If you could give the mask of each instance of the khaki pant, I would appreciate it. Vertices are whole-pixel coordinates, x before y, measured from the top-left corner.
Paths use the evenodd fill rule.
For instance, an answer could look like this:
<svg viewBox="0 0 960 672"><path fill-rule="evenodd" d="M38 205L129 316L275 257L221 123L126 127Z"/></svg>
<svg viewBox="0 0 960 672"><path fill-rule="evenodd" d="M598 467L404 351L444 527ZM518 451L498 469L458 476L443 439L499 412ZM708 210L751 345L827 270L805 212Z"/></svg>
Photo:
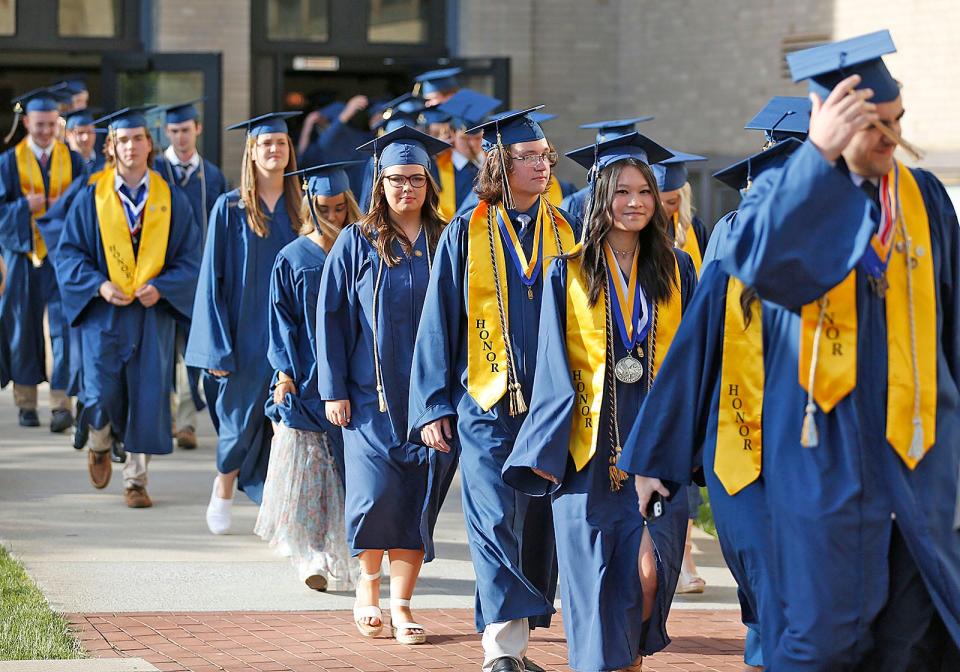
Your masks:
<svg viewBox="0 0 960 672"><path fill-rule="evenodd" d="M171 396L171 408L175 424L175 431L190 427L196 429L197 425L197 410L191 393L187 369L183 356L185 345L182 338L178 333L177 342L176 371L176 387Z"/></svg>
<svg viewBox="0 0 960 672"><path fill-rule="evenodd" d="M13 392L15 404L19 409L28 410L37 410L38 406L38 395L37 386L33 385L22 385L13 383ZM71 411L72 407L71 400L66 394L64 390L57 390L51 389L49 392L49 405L51 410L58 409Z"/></svg>
<svg viewBox="0 0 960 672"><path fill-rule="evenodd" d="M125 489L135 486L146 487L148 480L147 468L151 457L149 454L128 452L122 471ZM111 451L112 439L109 425L99 429L90 428L90 451L99 453Z"/></svg>

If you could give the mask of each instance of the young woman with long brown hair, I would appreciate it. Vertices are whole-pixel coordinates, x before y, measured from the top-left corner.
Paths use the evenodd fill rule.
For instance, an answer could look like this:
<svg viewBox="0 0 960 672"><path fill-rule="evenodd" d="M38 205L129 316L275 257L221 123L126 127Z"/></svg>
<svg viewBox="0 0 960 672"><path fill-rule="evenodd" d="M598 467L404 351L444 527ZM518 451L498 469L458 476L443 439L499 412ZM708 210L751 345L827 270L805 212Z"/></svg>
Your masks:
<svg viewBox="0 0 960 672"><path fill-rule="evenodd" d="M616 466L629 428L660 368L697 278L688 255L673 248L650 163L668 158L669 152L636 132L619 138L567 154L590 170L593 187L582 246L551 263L545 283L539 335L538 363L528 415L504 468L504 480L526 494L552 497L570 667L580 672L603 670L639 670L639 657L661 650L668 642L665 624L682 557L686 503L668 504L662 518L647 524L631 479Z"/></svg>
<svg viewBox="0 0 960 672"><path fill-rule="evenodd" d="M270 283L268 360L274 372L273 387L266 413L274 424L269 467L255 532L282 554L288 556L307 586L316 590L351 590L357 574L347 549L344 527L343 456L341 429L327 421L318 383L316 321L321 275L329 252L343 227L360 217L345 168L364 162L342 162L306 168L290 175L304 175L301 236L283 248L276 257Z"/></svg>
<svg viewBox="0 0 960 672"><path fill-rule="evenodd" d="M205 389L218 435L217 472L207 512L207 525L214 535L229 531L235 483L256 503L260 503L266 474L272 430L264 414L264 392L270 385L272 373L267 357L268 327L263 312L269 300L270 273L279 250L296 237L300 228L299 213L300 189L298 177L283 175L296 169L296 161L285 119L298 113L271 113L227 128L246 130L240 189L221 195L211 214L185 358L186 364L205 370Z"/></svg>
<svg viewBox="0 0 960 672"><path fill-rule="evenodd" d="M402 644L422 644L427 640L424 628L412 619L410 601L422 563L433 558L432 530L453 469L455 455L445 455L406 441L408 395L413 348L437 244L445 223L438 214L438 190L429 173L430 157L450 146L405 125L359 148L373 153L374 185L370 212L341 233L326 259L320 287L317 312L317 354L320 397L326 401L326 417L331 423L343 428L346 486L345 514L348 542L353 554L359 558L361 572L353 616L362 635L373 637L384 627L379 602L380 568L385 551L389 556L391 583L391 630Z"/></svg>

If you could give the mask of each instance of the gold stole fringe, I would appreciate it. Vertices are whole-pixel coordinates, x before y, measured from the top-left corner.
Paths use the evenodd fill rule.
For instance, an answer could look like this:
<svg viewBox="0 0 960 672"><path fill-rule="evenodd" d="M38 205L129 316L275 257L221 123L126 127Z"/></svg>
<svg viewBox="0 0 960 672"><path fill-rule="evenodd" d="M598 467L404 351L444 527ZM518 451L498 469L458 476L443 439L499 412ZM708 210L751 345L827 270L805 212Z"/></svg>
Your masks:
<svg viewBox="0 0 960 672"><path fill-rule="evenodd" d="M728 281L726 294L722 348L721 378L718 411L718 422L714 463L714 471L727 492L731 496L757 480L761 472L762 460L762 418L765 376L763 354L762 312L760 301L754 302L755 312L749 324L745 325L740 301L744 286L738 279L731 277Z"/></svg>
<svg viewBox="0 0 960 672"><path fill-rule="evenodd" d="M568 263L566 305L567 309L566 336L567 355L575 394L575 402L572 414L572 430L569 450L578 471L588 464L596 450L604 392L607 344L605 298L602 292L595 305L589 306L588 291L583 281L579 259L571 259ZM666 304L658 303L654 311L654 324L647 337L647 354L648 379L652 385L656 375L656 367L665 357L672 343L682 315L682 288L678 264L675 257L675 288ZM643 379L634 384L644 384Z"/></svg>
<svg viewBox="0 0 960 672"><path fill-rule="evenodd" d="M888 365L886 438L908 467L914 469L936 438L937 371L937 311L930 229L925 205L918 184L908 168L898 162L900 215L895 224L895 244L887 270L886 312ZM856 386L857 345L856 270L818 301L803 307L800 339L799 382L809 392L809 379L813 378L813 399L827 413ZM816 445L815 432L806 431L803 439L813 438L804 445ZM815 429L810 408L805 426ZM913 268L908 274L906 256ZM813 344L819 341L815 356Z"/></svg>
<svg viewBox="0 0 960 672"><path fill-rule="evenodd" d="M169 235L172 204L170 188L158 173L150 169L148 193L138 254L134 255L132 241L123 206L115 190L115 169L110 168L103 171L95 186L95 203L99 227L110 279L115 284L128 296L133 296L134 292L160 273L164 265Z"/></svg>
<svg viewBox="0 0 960 672"><path fill-rule="evenodd" d="M44 186L40 165L25 137L15 148L15 156L19 175L21 190L24 196L47 193ZM72 171L72 164L69 150L65 144L59 141L54 141L50 156L49 171L49 192L46 197L50 200L57 199L70 184L73 178ZM45 213L46 205L31 215L31 226L33 238L33 250L28 255L35 266L40 266L47 255L47 246L35 222L36 219Z"/></svg>
<svg viewBox="0 0 960 672"><path fill-rule="evenodd" d="M562 189L558 179L551 173L548 183L547 189L544 195L549 203L558 208L562 206L563 196Z"/></svg>
<svg viewBox="0 0 960 672"><path fill-rule="evenodd" d="M442 219L448 222L453 218L456 212L456 193L455 172L452 157L452 150L446 150L435 157L439 178L439 209Z"/></svg>
<svg viewBox="0 0 960 672"><path fill-rule="evenodd" d="M468 327L467 332L467 391L484 411L490 410L506 393L508 381L508 361L500 311L509 331L509 309L507 283L507 261L495 212L490 214L494 217L492 236L488 228L487 215L490 205L482 200L472 213L468 227L467 292ZM543 237L542 281L551 258L560 255L545 208L549 205L541 199L540 214L547 216L547 224L540 229ZM553 211L563 249L570 250L575 244L572 228L558 211ZM491 243L495 256L499 276L495 279L491 260ZM498 304L497 283L499 283L502 306Z"/></svg>

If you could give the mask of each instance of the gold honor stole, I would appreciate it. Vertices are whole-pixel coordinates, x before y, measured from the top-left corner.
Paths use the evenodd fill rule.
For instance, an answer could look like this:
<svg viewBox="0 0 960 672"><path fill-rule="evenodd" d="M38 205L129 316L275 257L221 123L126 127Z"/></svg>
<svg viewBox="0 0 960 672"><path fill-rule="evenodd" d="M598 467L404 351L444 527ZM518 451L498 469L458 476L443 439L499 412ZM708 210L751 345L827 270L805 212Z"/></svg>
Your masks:
<svg viewBox="0 0 960 672"><path fill-rule="evenodd" d="M897 193L883 195L900 204L899 224L892 239L894 249L884 274L889 288L885 291L888 362L886 439L910 469L914 469L935 441L937 392L937 311L931 238L926 208L918 184L909 170L898 161L885 183ZM822 305L823 320L816 356L813 398L826 414L855 388L857 368L857 333L856 274L855 270L819 300L802 308L799 368L799 382L808 393L814 345ZM908 275L907 256L912 268Z"/></svg>
<svg viewBox="0 0 960 672"><path fill-rule="evenodd" d="M468 328L467 332L467 391L486 413L506 394L508 381L507 358L504 328L509 332L509 318L507 280L507 260L504 253L502 235L496 220L496 212L492 212L492 225L488 224L489 203L481 200L471 215L468 228L467 279L468 284L467 299ZM539 261L544 277L551 258L561 254L552 231L548 202L541 198L531 262L527 260L505 212L501 213L509 231L515 251L525 269L526 278L531 278ZM569 251L575 244L573 230L557 209L553 209L562 248ZM498 277L494 278L491 254L495 254ZM498 283L501 290L502 307L498 305ZM537 259L541 249L543 258Z"/></svg>
<svg viewBox="0 0 960 672"><path fill-rule="evenodd" d="M692 225L686 232L684 244L679 248L691 256L698 277L702 266L702 255L699 242ZM679 229L680 226L678 213L674 213L673 219L675 230Z"/></svg>
<svg viewBox="0 0 960 672"><path fill-rule="evenodd" d="M546 191L545 196L548 202L552 205L558 208L562 206L563 196L561 185L555 175L551 172Z"/></svg>
<svg viewBox="0 0 960 672"><path fill-rule="evenodd" d="M144 208L142 232L138 255L134 255L132 241L125 211L115 188L115 169L109 168L103 171L95 186L95 207L110 280L120 288L128 297L132 297L137 290L160 273L164 265L170 229L171 205L171 190L160 175L150 169L147 201Z"/></svg>
<svg viewBox="0 0 960 672"><path fill-rule="evenodd" d="M595 453L600 427L600 418L604 395L607 350L606 297L602 294L594 306L589 305L588 290L583 280L579 258L568 260L566 308L566 338L567 354L575 396L572 418L572 429L569 450L578 472L587 465ZM653 325L647 336L647 366L650 385L655 380L655 365L666 356L680 322L682 311L682 290L678 264L674 256L676 288L666 303L658 303L654 310ZM603 293L609 291L609 287L605 287Z"/></svg>
<svg viewBox="0 0 960 672"><path fill-rule="evenodd" d="M452 150L446 150L435 157L439 178L439 209L441 217L445 222L449 222L454 216L456 212L456 194L455 171L452 158Z"/></svg>
<svg viewBox="0 0 960 672"><path fill-rule="evenodd" d="M760 301L753 302L756 311L749 324L745 324L740 301L744 286L738 279L731 277L728 281L726 294L722 346L721 382L718 411L718 422L714 462L714 471L728 494L732 496L755 481L761 473L762 457L762 418L765 376L763 354L762 312Z"/></svg>
<svg viewBox="0 0 960 672"><path fill-rule="evenodd" d="M35 194L46 194L39 162L29 145L27 137L15 146L15 156L19 175L21 190L24 196ZM73 178L72 171L72 164L69 150L65 144L59 141L54 141L49 164L49 189L48 200L57 199L70 184ZM35 220L46 212L46 205L31 215L31 225L33 240L33 250L27 254L35 266L39 267L47 256L47 248L36 224Z"/></svg>

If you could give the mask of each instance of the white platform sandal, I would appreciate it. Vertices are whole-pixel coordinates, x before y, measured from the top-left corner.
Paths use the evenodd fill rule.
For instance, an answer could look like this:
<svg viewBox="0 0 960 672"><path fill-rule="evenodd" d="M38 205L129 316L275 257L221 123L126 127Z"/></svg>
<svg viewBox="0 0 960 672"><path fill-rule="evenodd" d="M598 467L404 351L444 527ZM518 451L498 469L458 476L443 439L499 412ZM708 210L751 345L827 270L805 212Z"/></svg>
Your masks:
<svg viewBox="0 0 960 672"><path fill-rule="evenodd" d="M394 609L401 607L410 607L411 601L408 599L390 598L391 616L391 634L400 644L409 645L418 645L426 643L427 637L423 626L415 622L403 621L395 615ZM409 632L414 630L418 630L421 632Z"/></svg>
<svg viewBox="0 0 960 672"><path fill-rule="evenodd" d="M381 607L377 605L372 605L358 606L355 604L353 611L353 615L355 623L361 635L370 638L375 637L380 634L384 627ZM361 572L359 576L359 581L379 581L382 575L382 571L378 571L374 574L368 574ZM370 624L363 623L361 619L374 619L379 620L379 624L375 626Z"/></svg>

